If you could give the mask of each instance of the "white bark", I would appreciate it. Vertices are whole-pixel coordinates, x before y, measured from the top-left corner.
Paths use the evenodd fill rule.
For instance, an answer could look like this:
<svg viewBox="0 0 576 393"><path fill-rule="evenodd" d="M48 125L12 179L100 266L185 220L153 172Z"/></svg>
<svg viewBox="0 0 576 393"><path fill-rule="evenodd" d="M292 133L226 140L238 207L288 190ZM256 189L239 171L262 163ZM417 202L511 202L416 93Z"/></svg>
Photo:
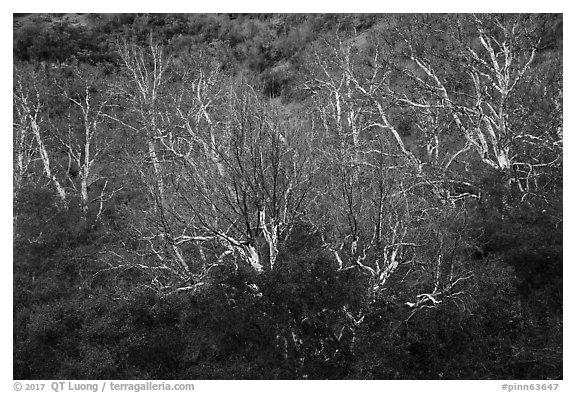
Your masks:
<svg viewBox="0 0 576 393"><path fill-rule="evenodd" d="M104 118L109 116L103 112L107 104L105 100L101 102L95 108L94 101L94 97L91 95L90 90L94 82L77 70L77 76L84 84L84 95L83 99L78 99L73 97L70 92L63 90L63 96L77 108L81 115L81 121L82 127L81 132L76 132L73 128L73 124L69 124L69 129L67 139L60 138L61 143L65 146L70 160L73 160L79 168L78 174L80 183L80 204L83 220L87 217L90 202L88 188L97 180L99 180L97 168L97 160L100 155L104 153L105 147L99 147L98 139L104 139L101 130L101 124ZM102 194L99 199L101 206L106 196Z"/></svg>
<svg viewBox="0 0 576 393"><path fill-rule="evenodd" d="M50 156L43 140L38 117L42 108L38 91L34 92L26 92L23 87L20 81L17 81L17 90L16 97L18 101L17 105L20 106L23 117L27 124L26 127L29 127L34 137L41 160L46 178L53 184L61 201L65 204L67 203L66 192L64 188L54 174L51 167ZM36 102L32 103L29 99L29 94L36 94Z"/></svg>
<svg viewBox="0 0 576 393"><path fill-rule="evenodd" d="M261 209L259 212L259 219L260 227L262 231L264 237L269 247L269 260L270 270L273 270L274 265L276 261L278 253L278 224L275 218L271 218L269 225L266 223L266 219L265 210Z"/></svg>
<svg viewBox="0 0 576 393"><path fill-rule="evenodd" d="M411 52L410 57L416 65L428 77L426 81L412 72L412 78L427 91L432 92L436 91L436 103L424 105L418 103L403 96L398 99L416 109L429 108L446 109L466 140L466 146L450 158L445 166L446 170L457 155L467 150L468 145L474 147L482 162L495 169L506 171L510 170L512 153L507 147L513 136L508 124L508 115L506 106L517 83L521 80L534 59L535 49L533 48L528 59L523 59L520 48L513 47L520 30L517 25L507 27L500 23L497 24L503 38L488 34L480 20L476 18L474 23L482 51L476 51L471 44L461 41L458 37L453 37L460 47L462 56L469 58L464 70L469 76L475 94L467 102L455 93L449 93L446 85L430 64L412 50L411 42L406 39Z"/></svg>

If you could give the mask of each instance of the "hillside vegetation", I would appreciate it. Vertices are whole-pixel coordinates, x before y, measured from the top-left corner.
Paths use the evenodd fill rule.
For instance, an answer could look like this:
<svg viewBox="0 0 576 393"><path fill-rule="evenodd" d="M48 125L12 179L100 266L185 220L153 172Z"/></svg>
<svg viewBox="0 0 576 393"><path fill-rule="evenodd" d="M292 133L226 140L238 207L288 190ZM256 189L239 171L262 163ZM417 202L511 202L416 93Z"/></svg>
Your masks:
<svg viewBox="0 0 576 393"><path fill-rule="evenodd" d="M526 14L487 15L201 14L15 14L13 39L14 379L562 379L563 89L562 15Z"/></svg>

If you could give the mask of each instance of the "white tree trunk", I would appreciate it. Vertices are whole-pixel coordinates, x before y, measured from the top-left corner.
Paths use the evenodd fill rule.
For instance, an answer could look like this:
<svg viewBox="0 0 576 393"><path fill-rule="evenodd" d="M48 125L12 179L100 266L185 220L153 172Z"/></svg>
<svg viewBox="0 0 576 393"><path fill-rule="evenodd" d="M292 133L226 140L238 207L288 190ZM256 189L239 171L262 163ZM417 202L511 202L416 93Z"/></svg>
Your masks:
<svg viewBox="0 0 576 393"><path fill-rule="evenodd" d="M247 244L245 243L241 245L240 250L244 257L250 264L257 273L262 273L264 270L260 258L256 249L252 244Z"/></svg>
<svg viewBox="0 0 576 393"><path fill-rule="evenodd" d="M64 189L58 180L52 172L50 164L50 159L46 148L44 144L41 136L39 127L35 119L31 115L30 118L33 132L37 143L41 158L43 164L46 177L53 183L61 200L66 204L66 193Z"/></svg>

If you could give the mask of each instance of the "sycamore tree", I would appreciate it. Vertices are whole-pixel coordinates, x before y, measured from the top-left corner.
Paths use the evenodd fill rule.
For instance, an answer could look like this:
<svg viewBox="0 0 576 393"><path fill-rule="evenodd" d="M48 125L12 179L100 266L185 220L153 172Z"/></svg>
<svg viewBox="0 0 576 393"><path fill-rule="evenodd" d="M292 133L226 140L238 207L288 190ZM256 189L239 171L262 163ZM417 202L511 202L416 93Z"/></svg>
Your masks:
<svg viewBox="0 0 576 393"><path fill-rule="evenodd" d="M104 203L112 198L121 188L112 189L109 185L109 180L106 175L102 161L109 149L112 142L112 132L114 124L110 121L109 116L113 109L108 100L109 90L108 85L102 82L103 76L102 71L94 67L75 65L62 70L60 74L55 77L55 91L66 113L59 119L52 122L54 135L59 141L67 157L66 170L69 185L80 198L81 217L86 220L91 203L95 203L98 207L96 218L100 217L103 211Z"/></svg>
<svg viewBox="0 0 576 393"><path fill-rule="evenodd" d="M166 207L169 202L166 196L164 177L171 169L162 155L159 140L166 123L166 101L168 85L168 72L172 61L163 46L157 43L150 37L148 44L142 46L126 41L116 42L116 50L120 63L119 75L113 79L113 86L111 90L118 112L106 116L125 132L126 138L133 143L125 147L123 161L129 168L128 173L133 174L132 187L146 192L143 204L132 211L131 229L134 239L128 244L123 243L119 248L111 246L101 258L112 270L124 271L138 269L150 278L153 290L161 290L167 287L185 287L191 285L194 279L180 246L174 238L173 231L166 218Z"/></svg>
<svg viewBox="0 0 576 393"><path fill-rule="evenodd" d="M315 200L314 220L327 248L332 251L339 270L358 268L371 277L376 293L394 285L409 286L417 291L406 295L408 306L418 309L439 304L442 298L457 293L456 286L472 276L462 263L464 256L454 250L463 248L463 244L455 244L452 238L458 234L445 228L430 229L429 223L436 223L448 216L462 219L462 214L456 214L457 204L446 192L447 179L430 165L429 156L420 149L421 136L408 133L403 127L402 111L391 91L394 72L386 43L377 36L371 37L350 35L325 41L316 47L310 58L309 75L305 85L313 109L317 133L325 136L326 143L321 151L324 176L317 186L320 197Z"/></svg>
<svg viewBox="0 0 576 393"><path fill-rule="evenodd" d="M535 197L546 200L561 183L558 178L562 160L561 85L556 72L544 72L539 63L556 64L539 52L535 21L530 16L470 15L400 15L383 20L371 33L340 33L331 39L319 40L308 58L308 74L305 87L314 110L318 134L325 135L327 143L323 153L327 172L323 202L332 209L319 209L323 224L325 242L342 268L357 266L370 275L381 277L380 283L401 265L414 273L419 265L429 274L430 289L418 294L417 301L406 302L412 307L439 303L438 296L472 276L466 267L467 248L474 249L461 236L469 225L462 209L471 208L488 190L481 183L492 170L503 183L505 203L514 191L522 201ZM455 224L441 228L421 226L426 222L444 222L451 216Z"/></svg>
<svg viewBox="0 0 576 393"><path fill-rule="evenodd" d="M14 178L16 194L23 185L26 178L30 177L31 172L35 172L42 186L50 186L55 190L61 203L67 205L67 194L64 184L64 180L58 173L54 155L57 143L56 138L49 132L48 99L48 94L50 82L45 73L42 69L36 69L31 66L17 66L14 70L14 90L13 94L14 122L14 137L17 142L14 151L15 159ZM31 165L37 161L40 165Z"/></svg>
<svg viewBox="0 0 576 393"><path fill-rule="evenodd" d="M178 165L178 175L171 179L180 203L179 214L190 222L190 228L184 227L180 240L184 242L218 242L224 249L215 262L220 263L225 258L248 262L256 272L274 269L280 246L290 234L295 220L302 214L310 189L313 170L310 147L311 137L304 123L284 114L273 104L265 103L251 85L243 81L220 84L218 91L209 92L210 76L205 81L201 70L185 89L186 93L194 92L196 97L176 98L182 133L168 132L161 140L163 145L173 156ZM218 106L217 95L225 97Z"/></svg>
<svg viewBox="0 0 576 393"><path fill-rule="evenodd" d="M401 55L396 59L397 81L388 89L397 104L413 116L415 128L428 139L428 150L441 171L448 177L458 177L473 180L474 164L480 165L502 174L506 187L517 189L522 199L539 195L538 186L545 182L551 172L558 172L562 159L562 90L560 65L548 56L541 46L536 16L525 15L445 15L433 16L415 15L395 29ZM543 62L551 67L546 69Z"/></svg>
<svg viewBox="0 0 576 393"><path fill-rule="evenodd" d="M150 206L141 217L137 231L140 242L139 258L120 257L122 267L136 267L151 274L155 289L164 292L192 290L206 284L211 274L226 266L247 266L257 273L273 270L281 247L290 235L296 221L302 215L309 197L314 170L311 148L313 139L306 121L283 111L278 105L266 102L247 80L226 76L209 56L200 54L196 59L171 58L162 46L151 42L147 48L125 43L120 46L120 53L124 66L125 76L117 91L129 110L115 120L136 135L147 148L146 154L132 154L135 169L148 190Z"/></svg>
<svg viewBox="0 0 576 393"><path fill-rule="evenodd" d="M15 70L14 95L14 121L15 155L14 179L16 196L21 188L28 183L42 188L48 186L54 190L62 206L67 207L74 205L73 200L78 200L82 221L87 218L90 206L97 206L96 219L101 216L105 204L117 190L112 190L103 171L102 159L108 148L110 141L110 128L106 116L110 109L105 98L107 87L101 80L101 73L96 67L65 63L58 66L44 66L37 69L27 66L18 66Z"/></svg>

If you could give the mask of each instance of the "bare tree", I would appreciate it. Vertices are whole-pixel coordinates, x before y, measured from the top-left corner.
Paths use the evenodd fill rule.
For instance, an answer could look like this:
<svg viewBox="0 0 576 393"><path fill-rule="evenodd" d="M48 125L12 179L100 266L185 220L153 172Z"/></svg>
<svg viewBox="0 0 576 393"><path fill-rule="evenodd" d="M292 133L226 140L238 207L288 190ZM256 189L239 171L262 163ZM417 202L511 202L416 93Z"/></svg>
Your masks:
<svg viewBox="0 0 576 393"><path fill-rule="evenodd" d="M128 80L128 84L117 86L124 97L128 99L132 113L136 116L134 125L123 123L137 133L144 133L148 150L148 159L153 168L156 184L156 191L159 198L158 202L161 209L164 190L161 174L162 170L155 138L161 134L160 130L162 117L159 103L166 81L166 72L170 64L170 60L165 53L163 46L153 40L152 35L148 46L144 48L125 41L117 44L118 52L123 62Z"/></svg>
<svg viewBox="0 0 576 393"><path fill-rule="evenodd" d="M149 152L137 169L147 187L154 205L138 235L149 251L139 253L147 256L149 270L157 279L159 270L172 273L176 280L161 290L192 290L203 284L213 269L219 266L246 263L257 273L273 270L282 244L290 234L294 223L303 213L309 193L314 169L310 149L313 142L306 121L283 112L280 107L262 100L254 88L244 78L236 81L222 73L217 64L203 60L202 54L192 62L173 58L171 66L162 46L151 43L148 49L125 43L119 49L124 63L127 77L117 91L128 100L130 111L121 118L114 119L145 140Z"/></svg>
<svg viewBox="0 0 576 393"><path fill-rule="evenodd" d="M383 285L397 267L402 255L410 218L406 216L404 188L408 186L401 181L401 177L410 171L411 154L407 151L401 137L389 121L382 102L377 97L386 77L380 70L355 69L351 62L354 40L337 39L334 43L326 41L323 48L318 48L312 58L315 71L304 87L312 93L320 128L328 141L335 138L337 143L325 145L323 151L325 175L315 205L315 222L327 247L331 250L338 264L338 269L345 269L356 266L374 278L377 286Z"/></svg>
<svg viewBox="0 0 576 393"><path fill-rule="evenodd" d="M30 165L35 159L36 153L35 140L35 136L28 125L27 116L22 107L18 105L14 105L15 117L14 115L13 132L13 177L14 195L16 196L30 174Z"/></svg>
<svg viewBox="0 0 576 393"><path fill-rule="evenodd" d="M313 55L311 73L305 87L311 94L320 134L336 136L337 143L326 145L322 151L322 182L317 183L319 197L315 199L313 221L324 241L324 245L331 251L340 271L357 267L372 279L374 290L379 291L390 286L390 281L403 281L411 271L434 277L434 290L423 289L436 296L450 282L454 283L467 272L461 268L451 269L451 276L434 272L450 271L449 264L461 262L447 257L445 247L437 247L435 242L421 235L423 223L434 222L445 209L451 210L455 205L447 205L443 194L445 179L425 168L426 161L413 149L415 137L403 134L396 121L399 111L396 99L391 93L391 76L393 72L390 59L386 59L384 43L373 37L371 41L352 36L346 39L338 38L333 42L326 41ZM435 254L434 263L429 264L427 259Z"/></svg>
<svg viewBox="0 0 576 393"><path fill-rule="evenodd" d="M165 119L163 106L166 102L167 72L170 65L170 59L167 55L163 46L153 40L150 35L149 45L143 47L126 41L117 43L117 50L124 65L124 74L115 87L118 98L128 110L123 116L107 116L125 127L138 138L144 141L147 151L142 161L132 156L132 162L136 163L136 171L148 188L152 211L145 213L150 215L152 222L141 222L141 228L136 227L140 242L147 244L147 251L138 252L140 256L156 262L138 265L151 274L159 289L163 285L159 283L157 273L165 270L178 279L177 287L193 285L194 278L184 257L179 243L174 234L167 215L167 202L164 180L165 172L170 170L161 155L158 139L162 137ZM148 227L150 223L154 224L153 228Z"/></svg>
<svg viewBox="0 0 576 393"><path fill-rule="evenodd" d="M489 167L506 174L507 182L515 182L525 197L530 193L542 171L558 164L561 157L562 127L550 133L543 133L526 126L525 120L531 117L528 109L533 103L522 99L522 91L527 89L526 82L531 76L539 42L531 36L534 23L527 16L472 15L468 16L444 16L445 31L431 31L426 21L413 21L427 36L419 38L405 31L398 30L406 46L406 56L412 61L411 65L404 65L403 74L407 76L412 89L391 89L399 104L412 109L418 119L418 125L423 133L430 135L433 143L429 148L444 172L449 171L458 161L463 162L467 172L469 159L459 160L469 152L475 152L480 161ZM433 52L421 49L435 38L445 46ZM550 90L553 100L560 105L561 91ZM453 123L457 138L450 130ZM549 153L542 154L542 147ZM540 148L532 148L535 143Z"/></svg>
<svg viewBox="0 0 576 393"><path fill-rule="evenodd" d="M176 100L180 125L169 130L160 139L164 147L173 157L176 175L170 179L172 188L179 201L171 213L187 223L178 239L182 242L217 242L224 250L215 260L216 264L223 262L225 257L247 261L255 271L272 270L277 259L280 244L289 236L293 224L303 210L310 185L311 169L309 146L310 140L302 123L280 113L280 109L262 101L255 90L243 80L224 87L227 81L213 72L198 70L183 88L187 96L178 96ZM266 252L260 247L265 244Z"/></svg>
<svg viewBox="0 0 576 393"><path fill-rule="evenodd" d="M98 162L102 155L106 153L110 143L110 138L106 135L109 131L109 118L110 104L103 96L107 94L107 87L100 84L98 80L100 76L96 70L85 68L71 67L75 77L74 81L76 86L65 85L56 81L59 86L60 93L70 105L65 123L59 127L67 128L67 132L60 130L54 130L55 135L64 147L68 158L67 172L72 184L75 188L73 178L78 177L80 185L80 204L83 220L87 216L90 203L95 201L99 203L98 217L102 213L104 201L110 198L117 190L106 192L108 179L100 191L100 195L91 201L89 194L89 186L104 178L101 175L101 166Z"/></svg>
<svg viewBox="0 0 576 393"><path fill-rule="evenodd" d="M54 187L61 202L67 206L67 196L65 188L55 174L50 152L46 144L47 134L46 104L41 89L41 84L44 77L37 71L16 68L14 72L15 76L13 97L16 117L14 123L16 133L19 137L17 157L18 173L18 185L32 156L37 153L41 161L44 175L48 182ZM33 137L34 147L30 142Z"/></svg>

